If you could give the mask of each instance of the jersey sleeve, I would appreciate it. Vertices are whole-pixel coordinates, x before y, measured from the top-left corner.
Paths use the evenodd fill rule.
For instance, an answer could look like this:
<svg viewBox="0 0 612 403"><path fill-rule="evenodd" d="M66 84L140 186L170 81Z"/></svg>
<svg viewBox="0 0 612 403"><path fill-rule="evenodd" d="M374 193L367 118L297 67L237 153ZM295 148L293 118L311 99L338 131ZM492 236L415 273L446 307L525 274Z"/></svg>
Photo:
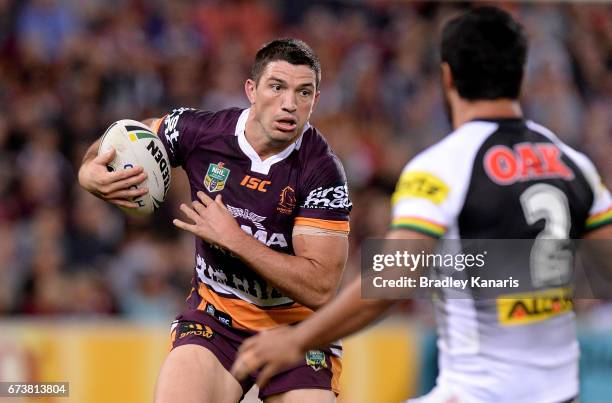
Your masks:
<svg viewBox="0 0 612 403"><path fill-rule="evenodd" d="M578 166L582 172L590 186L593 193L593 202L589 211L584 227L586 232L601 228L612 223L612 198L610 192L606 187L601 178L593 162L584 154L573 149L568 146L564 145L563 150Z"/></svg>
<svg viewBox="0 0 612 403"><path fill-rule="evenodd" d="M593 165L590 182L594 193L594 200L585 225L585 231L590 231L601 228L612 223L612 198L610 192L601 179Z"/></svg>
<svg viewBox="0 0 612 403"><path fill-rule="evenodd" d="M397 183L396 188L391 200L392 206L392 212L391 229L409 229L436 238L442 237L447 231L454 219L452 198L451 179L440 161L431 153L426 150L406 165Z"/></svg>
<svg viewBox="0 0 612 403"><path fill-rule="evenodd" d="M349 216L352 205L350 200L346 178L342 164L335 155L329 154L317 162L313 161L309 165L311 169L307 169L298 194L301 195L294 224L344 232L349 233Z"/></svg>
<svg viewBox="0 0 612 403"><path fill-rule="evenodd" d="M199 137L206 132L211 113L188 108L180 108L174 110L169 114L162 118L157 123L157 128L156 133L164 145L168 154L170 161L172 167L183 166L191 152L195 149Z"/></svg>

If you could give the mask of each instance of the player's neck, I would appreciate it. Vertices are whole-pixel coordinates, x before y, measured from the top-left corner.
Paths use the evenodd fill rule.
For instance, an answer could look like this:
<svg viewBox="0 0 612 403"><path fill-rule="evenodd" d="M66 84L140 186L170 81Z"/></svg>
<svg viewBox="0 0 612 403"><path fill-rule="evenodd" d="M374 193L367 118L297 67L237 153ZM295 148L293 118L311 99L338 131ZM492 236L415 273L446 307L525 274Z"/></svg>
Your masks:
<svg viewBox="0 0 612 403"><path fill-rule="evenodd" d="M523 116L518 100L506 99L468 101L460 98L453 107L453 130L467 122L478 119L513 118L519 118Z"/></svg>
<svg viewBox="0 0 612 403"><path fill-rule="evenodd" d="M297 138L290 142L282 141L274 142L265 135L262 128L258 127L259 123L253 120L253 121L248 120L245 129L245 136L247 141L262 161L272 156L280 153L292 144Z"/></svg>

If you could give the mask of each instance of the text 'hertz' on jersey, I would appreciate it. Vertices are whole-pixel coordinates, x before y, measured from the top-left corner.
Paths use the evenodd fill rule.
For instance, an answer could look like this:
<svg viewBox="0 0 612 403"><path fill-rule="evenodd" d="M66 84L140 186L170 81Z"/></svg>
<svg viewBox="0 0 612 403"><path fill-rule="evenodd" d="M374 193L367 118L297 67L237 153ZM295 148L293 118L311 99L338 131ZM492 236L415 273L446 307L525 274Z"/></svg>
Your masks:
<svg viewBox="0 0 612 403"><path fill-rule="evenodd" d="M292 234L295 224L349 232L349 213L351 206L343 167L322 136L315 128L307 124L297 141L278 154L262 160L246 139L245 128L250 109L228 109L213 113L185 108L175 110L160 121L156 132L166 147L172 167L182 166L186 172L190 183L192 200L197 200L196 193L201 190L213 198L222 193L224 203L243 230L274 250L293 255ZM192 293L188 301L190 308L207 311L228 325L241 329L260 330L279 325L298 322L312 313L310 309L296 303L276 290L240 260L226 251L196 238L196 261Z"/></svg>
<svg viewBox="0 0 612 403"><path fill-rule="evenodd" d="M532 122L519 119L477 120L464 124L443 140L419 154L404 168L392 200L393 212L392 228L405 228L438 238L461 239L532 239L543 233L550 238L579 238L589 231L612 223L611 197L588 158L565 145L549 130ZM463 393L473 402L562 401L578 394L577 364L578 353L570 289L549 289L543 294L528 296L501 295L495 300L479 300L475 298L453 299L446 293L435 301L440 357L439 385L459 385ZM529 306L545 303L544 299L569 302L546 314L528 310ZM523 307L519 315L508 315L513 302ZM523 266L512 269L529 277L529 268Z"/></svg>

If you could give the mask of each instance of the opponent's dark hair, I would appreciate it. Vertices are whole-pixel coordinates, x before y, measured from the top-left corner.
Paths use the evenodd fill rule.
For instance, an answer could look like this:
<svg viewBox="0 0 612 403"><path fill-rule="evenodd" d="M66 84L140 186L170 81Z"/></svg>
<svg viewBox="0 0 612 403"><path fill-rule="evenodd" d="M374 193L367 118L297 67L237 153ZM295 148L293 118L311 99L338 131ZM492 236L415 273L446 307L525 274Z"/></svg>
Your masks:
<svg viewBox="0 0 612 403"><path fill-rule="evenodd" d="M521 25L506 12L496 7L485 6L475 8L449 21L442 30L441 60L450 66L456 88L461 97L469 100L506 98L515 99L519 98L527 51L527 39Z"/></svg>
<svg viewBox="0 0 612 403"><path fill-rule="evenodd" d="M320 83L321 75L320 61L312 49L304 42L298 39L290 38L284 38L271 41L263 46L256 54L254 63L251 69L251 79L258 83L261 76L267 64L273 61L277 61L282 60L294 65L306 65L315 72L316 86L318 89Z"/></svg>

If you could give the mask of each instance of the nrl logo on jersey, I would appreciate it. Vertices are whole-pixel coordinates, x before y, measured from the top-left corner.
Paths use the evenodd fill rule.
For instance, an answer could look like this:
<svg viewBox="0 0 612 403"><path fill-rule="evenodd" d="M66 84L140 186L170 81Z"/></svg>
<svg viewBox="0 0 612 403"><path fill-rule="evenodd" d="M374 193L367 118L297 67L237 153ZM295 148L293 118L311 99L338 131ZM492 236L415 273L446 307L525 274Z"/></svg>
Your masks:
<svg viewBox="0 0 612 403"><path fill-rule="evenodd" d="M305 357L307 365L311 367L313 370L318 371L323 368L328 368L325 358L325 354L321 351L317 350L311 350L306 353Z"/></svg>
<svg viewBox="0 0 612 403"><path fill-rule="evenodd" d="M224 167L224 162L220 162L216 164L210 163L207 173L204 179L204 185L209 192L217 192L223 190L225 186L227 180L230 174L230 169Z"/></svg>

